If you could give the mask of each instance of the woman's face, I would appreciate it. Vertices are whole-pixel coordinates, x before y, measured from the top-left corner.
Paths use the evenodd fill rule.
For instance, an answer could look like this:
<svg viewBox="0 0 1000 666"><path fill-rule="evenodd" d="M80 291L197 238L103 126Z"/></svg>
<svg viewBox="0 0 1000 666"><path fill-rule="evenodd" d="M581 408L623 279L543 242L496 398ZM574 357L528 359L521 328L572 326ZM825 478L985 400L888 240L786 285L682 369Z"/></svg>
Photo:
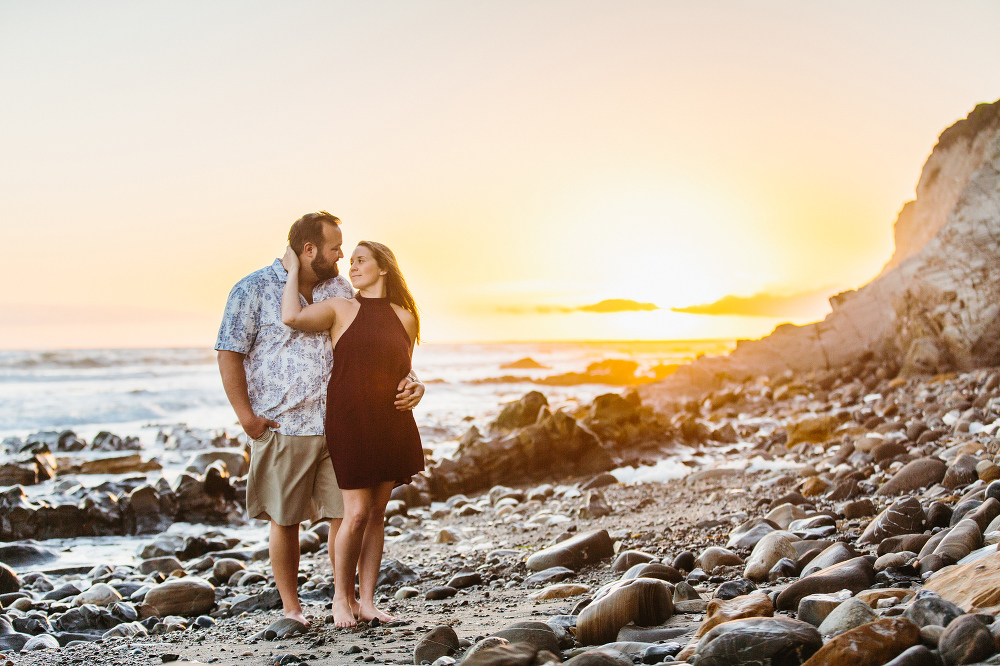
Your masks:
<svg viewBox="0 0 1000 666"><path fill-rule="evenodd" d="M387 273L387 271L381 270L373 256L370 249L364 246L358 246L352 254L350 261L350 270L349 277L354 288L359 290L372 285L377 282L379 278Z"/></svg>

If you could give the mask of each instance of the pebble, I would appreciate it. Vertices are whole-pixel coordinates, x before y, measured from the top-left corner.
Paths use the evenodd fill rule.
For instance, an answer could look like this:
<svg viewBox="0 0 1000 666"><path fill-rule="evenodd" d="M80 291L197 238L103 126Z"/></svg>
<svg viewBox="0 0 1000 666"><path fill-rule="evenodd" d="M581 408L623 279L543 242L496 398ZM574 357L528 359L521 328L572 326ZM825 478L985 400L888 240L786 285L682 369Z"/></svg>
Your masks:
<svg viewBox="0 0 1000 666"><path fill-rule="evenodd" d="M529 570L537 572L554 567L563 567L576 571L585 565L590 564L612 557L614 553L614 546L609 534L606 530L601 529L584 533L570 538L555 545L532 554L528 559L526 563Z"/></svg>
<svg viewBox="0 0 1000 666"><path fill-rule="evenodd" d="M795 610L803 597L811 594L835 592L846 588L855 593L868 588L874 583L875 573L872 565L874 558L858 557L826 568L793 582L778 595L776 603L777 610Z"/></svg>
<svg viewBox="0 0 1000 666"><path fill-rule="evenodd" d="M797 557L797 553L789 540L780 534L772 532L763 537L756 545L746 563L744 573L745 577L758 582L766 580L771 569L780 559L787 558L793 560Z"/></svg>
<svg viewBox="0 0 1000 666"><path fill-rule="evenodd" d="M546 587L538 591L528 595L528 599L539 600L544 600L564 598L586 594L590 592L591 588L587 585L571 584L554 584Z"/></svg>
<svg viewBox="0 0 1000 666"><path fill-rule="evenodd" d="M831 611L818 627L820 634L825 637L839 635L854 628L878 619L878 616L866 602L856 598L848 598Z"/></svg>
<svg viewBox="0 0 1000 666"><path fill-rule="evenodd" d="M823 646L822 639L816 628L804 622L784 617L741 619L723 623L710 630L700 639L692 652L697 666L738 666L742 664L799 663L810 657ZM676 658L682 660L687 659L684 649Z"/></svg>
<svg viewBox="0 0 1000 666"><path fill-rule="evenodd" d="M144 607L149 608L149 613L161 617L169 615L197 615L208 613L215 604L215 590L213 586L203 579L192 576L168 581L149 589L144 599Z"/></svg>
<svg viewBox="0 0 1000 666"><path fill-rule="evenodd" d="M661 624L672 616L673 608L670 591L664 583L652 579L639 578L617 582L611 587L604 596L595 600L580 613L577 626L577 639L581 645L597 645L613 641L621 628L630 622L640 626L652 626Z"/></svg>
<svg viewBox="0 0 1000 666"><path fill-rule="evenodd" d="M698 567L708 573L712 573L718 568L722 566L728 566L743 565L744 561L735 553L727 549L719 547L709 547L702 552L697 561Z"/></svg>
<svg viewBox="0 0 1000 666"><path fill-rule="evenodd" d="M443 600L454 596L457 594L458 590L454 588L446 586L432 588L425 595L426 600Z"/></svg>
<svg viewBox="0 0 1000 666"><path fill-rule="evenodd" d="M771 617L774 613L774 607L771 599L766 594L747 594L728 600L714 599L708 602L706 616L695 633L695 637L701 637L717 625L734 620L752 617Z"/></svg>
<svg viewBox="0 0 1000 666"><path fill-rule="evenodd" d="M448 625L440 625L427 632L417 643L414 650L413 663L418 665L427 662L432 663L442 656L450 656L456 653L460 648L458 636L454 629Z"/></svg>
<svg viewBox="0 0 1000 666"><path fill-rule="evenodd" d="M799 601L797 612L797 618L819 628L819 626L832 610L851 597L851 590L842 590L836 593L826 594L813 594L805 596Z"/></svg>
<svg viewBox="0 0 1000 666"><path fill-rule="evenodd" d="M829 641L806 662L805 666L840 666L847 664L854 666L881 666L918 643L920 639L919 629L909 620L901 618L883 618L852 629L835 637Z"/></svg>
<svg viewBox="0 0 1000 666"><path fill-rule="evenodd" d="M983 660L993 655L996 651L995 641L987 623L987 619L992 623L992 616L975 615L967 614L957 618L948 625L941 636L938 645L941 658L946 666L950 666L954 664L972 664Z"/></svg>

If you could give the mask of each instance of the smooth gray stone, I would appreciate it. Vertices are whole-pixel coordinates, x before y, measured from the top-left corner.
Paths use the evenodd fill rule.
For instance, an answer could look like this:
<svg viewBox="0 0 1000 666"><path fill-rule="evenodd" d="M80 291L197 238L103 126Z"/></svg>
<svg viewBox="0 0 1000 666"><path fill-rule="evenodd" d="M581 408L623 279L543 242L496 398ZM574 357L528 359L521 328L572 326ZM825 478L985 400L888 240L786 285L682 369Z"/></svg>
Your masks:
<svg viewBox="0 0 1000 666"><path fill-rule="evenodd" d="M744 664L782 664L801 663L821 648L823 641L817 629L807 623L783 617L775 617L739 619L723 623L713 628L700 639L695 650L695 663L699 666L736 666Z"/></svg>

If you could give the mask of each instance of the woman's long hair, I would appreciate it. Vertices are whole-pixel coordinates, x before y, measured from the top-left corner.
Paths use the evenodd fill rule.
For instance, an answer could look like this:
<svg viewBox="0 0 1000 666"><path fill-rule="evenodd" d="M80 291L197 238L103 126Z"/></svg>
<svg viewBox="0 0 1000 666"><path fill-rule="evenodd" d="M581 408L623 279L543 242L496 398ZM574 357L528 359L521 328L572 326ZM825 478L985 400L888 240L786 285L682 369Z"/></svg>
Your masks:
<svg viewBox="0 0 1000 666"><path fill-rule="evenodd" d="M416 334L415 341L419 343L420 339L420 320L417 307L400 269L394 253L384 244L372 241L362 240L357 245L369 248L379 268L386 271L385 280L386 295L390 303L398 305L412 314L416 321Z"/></svg>

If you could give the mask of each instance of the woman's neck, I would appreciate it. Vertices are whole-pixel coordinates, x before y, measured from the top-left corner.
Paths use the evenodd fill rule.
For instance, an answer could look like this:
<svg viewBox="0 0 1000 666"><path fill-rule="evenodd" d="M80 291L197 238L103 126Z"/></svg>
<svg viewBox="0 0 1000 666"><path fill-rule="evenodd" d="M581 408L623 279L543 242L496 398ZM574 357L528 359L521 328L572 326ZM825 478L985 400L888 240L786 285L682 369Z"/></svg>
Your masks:
<svg viewBox="0 0 1000 666"><path fill-rule="evenodd" d="M382 279L371 285L364 287L359 290L360 295L366 298L384 298L386 295L384 282Z"/></svg>

